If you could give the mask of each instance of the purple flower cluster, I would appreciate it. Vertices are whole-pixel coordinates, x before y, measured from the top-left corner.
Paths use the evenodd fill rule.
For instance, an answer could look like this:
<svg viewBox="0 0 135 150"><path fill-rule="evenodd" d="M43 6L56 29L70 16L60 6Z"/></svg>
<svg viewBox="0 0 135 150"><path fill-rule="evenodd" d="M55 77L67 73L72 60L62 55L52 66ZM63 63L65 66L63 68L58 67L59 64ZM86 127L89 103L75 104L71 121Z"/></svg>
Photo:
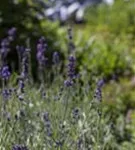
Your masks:
<svg viewBox="0 0 135 150"><path fill-rule="evenodd" d="M7 55L9 51L9 43L10 43L8 39L6 38L4 38L1 42L1 47L0 51L2 64L3 64Z"/></svg>
<svg viewBox="0 0 135 150"><path fill-rule="evenodd" d="M97 84L98 88L102 88L105 83L105 81L106 80L103 79L99 80Z"/></svg>
<svg viewBox="0 0 135 150"><path fill-rule="evenodd" d="M75 64L76 60L74 56L70 55L72 56L69 56L69 60L68 69L68 76L71 80L75 78L76 74L75 76Z"/></svg>
<svg viewBox="0 0 135 150"><path fill-rule="evenodd" d="M82 150L83 148L83 140L82 139L84 138L80 137L79 138L77 142L77 150Z"/></svg>
<svg viewBox="0 0 135 150"><path fill-rule="evenodd" d="M22 59L22 69L21 76L22 78L26 78L28 75L28 66L29 68L28 56L26 55L24 55Z"/></svg>
<svg viewBox="0 0 135 150"><path fill-rule="evenodd" d="M16 46L17 54L18 52L19 64L20 62L19 66L21 74L22 79L23 78L26 78L28 75L29 61L28 53L30 50L29 49L24 47L25 46L18 46L20 45Z"/></svg>
<svg viewBox="0 0 135 150"><path fill-rule="evenodd" d="M69 87L73 85L73 81L68 79L64 81L64 85L67 87Z"/></svg>
<svg viewBox="0 0 135 150"><path fill-rule="evenodd" d="M0 74L3 80L8 80L11 74L9 70L9 67L6 65L5 67L4 65L1 69Z"/></svg>
<svg viewBox="0 0 135 150"><path fill-rule="evenodd" d="M23 79L20 79L19 82L19 88L22 94L23 92L24 94L24 89L25 85Z"/></svg>
<svg viewBox="0 0 135 150"><path fill-rule="evenodd" d="M5 64L8 64L6 62L6 58L9 51L9 47L11 40L12 42L14 38L16 33L16 28L12 27L14 28L11 28L8 32L8 36L2 40L1 39L1 43L0 46L1 44L0 53L0 62L1 60L0 64L1 62L0 66L1 64L0 68L1 66L0 70L0 74L2 79L4 80L8 80L10 76L11 72L10 74L9 67Z"/></svg>
<svg viewBox="0 0 135 150"><path fill-rule="evenodd" d="M62 147L63 145L63 141L58 140L55 142L56 144L57 149L58 147Z"/></svg>
<svg viewBox="0 0 135 150"><path fill-rule="evenodd" d="M19 145L14 145L12 149L13 150L27 150L29 149L25 146Z"/></svg>
<svg viewBox="0 0 135 150"><path fill-rule="evenodd" d="M23 57L23 55L25 51L25 47L23 46L21 46L17 45L16 48L18 55L20 60L18 61L21 61Z"/></svg>
<svg viewBox="0 0 135 150"><path fill-rule="evenodd" d="M44 37L41 37L38 42L37 47L37 59L38 63L40 66L45 65L47 59L46 58L44 53L45 53L47 46L46 42Z"/></svg>
<svg viewBox="0 0 135 150"><path fill-rule="evenodd" d="M71 41L73 37L72 34L72 28L70 26L68 29L68 37Z"/></svg>
<svg viewBox="0 0 135 150"><path fill-rule="evenodd" d="M1 49L0 47L1 61L3 62L1 62L3 66L6 57L8 53L9 49L10 42L13 41L16 33L16 28L12 27L14 28L11 28L8 32L8 36L1 41Z"/></svg>
<svg viewBox="0 0 135 150"><path fill-rule="evenodd" d="M101 88L97 87L97 89L95 91L95 95L94 95L97 100L101 102L102 100L102 93Z"/></svg>
<svg viewBox="0 0 135 150"><path fill-rule="evenodd" d="M106 80L102 79L100 80L99 80L97 84L97 88L96 88L94 97L99 101L101 102L102 100L102 88L105 83L105 81Z"/></svg>
<svg viewBox="0 0 135 150"><path fill-rule="evenodd" d="M16 33L16 30L18 30L14 27L13 27L9 30L8 31L8 39L11 41L13 41L15 37Z"/></svg>
<svg viewBox="0 0 135 150"><path fill-rule="evenodd" d="M59 64L59 60L60 62L59 57L59 53L58 52L54 52L53 55L53 62L55 65Z"/></svg>
<svg viewBox="0 0 135 150"><path fill-rule="evenodd" d="M49 114L48 112L45 112L43 116L46 130L47 137L48 135L49 137L52 136L51 121L50 123Z"/></svg>
<svg viewBox="0 0 135 150"><path fill-rule="evenodd" d="M67 74L68 78L69 79L65 80L64 84L68 87L73 85L74 81L73 83L73 79L77 78L76 77L75 70L75 64L76 60L74 56L71 55L71 57L70 55L68 61L69 59L69 63L67 67L68 67L68 73Z"/></svg>
<svg viewBox="0 0 135 150"><path fill-rule="evenodd" d="M2 93L4 100L7 100L11 95L12 91L8 89L4 89L2 92Z"/></svg>
<svg viewBox="0 0 135 150"><path fill-rule="evenodd" d="M73 118L77 121L80 117L80 115L79 108L74 108L72 112L72 114Z"/></svg>
<svg viewBox="0 0 135 150"><path fill-rule="evenodd" d="M68 33L69 45L69 52L73 53L72 52L74 51L75 47L75 46L72 40L73 39L72 32L72 28L70 28L68 29Z"/></svg>

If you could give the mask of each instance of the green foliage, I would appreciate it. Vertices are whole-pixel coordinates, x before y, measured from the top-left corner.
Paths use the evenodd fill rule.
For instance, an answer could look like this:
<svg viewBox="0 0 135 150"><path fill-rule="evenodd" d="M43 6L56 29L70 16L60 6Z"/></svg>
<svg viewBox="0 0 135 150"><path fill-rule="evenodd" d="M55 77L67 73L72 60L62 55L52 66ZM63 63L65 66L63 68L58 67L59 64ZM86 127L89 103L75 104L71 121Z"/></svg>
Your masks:
<svg viewBox="0 0 135 150"><path fill-rule="evenodd" d="M97 76L104 76L106 77L114 75L112 74L122 75L126 73L127 74L131 73L133 69L132 67L133 59L128 53L128 48L126 44L120 42L122 41L118 39L104 39L106 38L99 36L101 35L95 35L89 39L87 43L86 41L86 46L82 47L83 53L80 52L78 55L79 58L78 59L82 65L79 67L83 70L84 65L91 73L96 75Z"/></svg>
<svg viewBox="0 0 135 150"><path fill-rule="evenodd" d="M102 4L95 8L88 8L86 12L86 19L91 26L92 26L92 30L107 30L107 31L115 33L118 37L121 34L126 33L130 34L134 34L135 28L134 29L135 22L135 18L134 13L135 9L134 0L126 1L116 0L112 6L108 6L104 4Z"/></svg>
<svg viewBox="0 0 135 150"><path fill-rule="evenodd" d="M6 34L8 30L12 27L16 27L17 29L17 34L15 40L12 44L10 48L11 49L8 58L8 63L14 67L15 68L19 67L18 66L16 50L16 45L22 45L26 47L27 47L26 41L30 40L29 45L31 47L32 55L32 69L34 77L36 77L35 70L37 65L35 59L36 47L38 39L43 35L46 39L48 44L50 45L47 54L49 57L52 52L60 49L60 44L58 39L57 28L58 30L58 25L59 24L50 22L45 18L41 20L38 18L38 14L40 14L42 9L43 8L32 0L16 0L18 1L6 0L7 1L2 0L1 2L0 9L0 39L3 39L8 34Z"/></svg>

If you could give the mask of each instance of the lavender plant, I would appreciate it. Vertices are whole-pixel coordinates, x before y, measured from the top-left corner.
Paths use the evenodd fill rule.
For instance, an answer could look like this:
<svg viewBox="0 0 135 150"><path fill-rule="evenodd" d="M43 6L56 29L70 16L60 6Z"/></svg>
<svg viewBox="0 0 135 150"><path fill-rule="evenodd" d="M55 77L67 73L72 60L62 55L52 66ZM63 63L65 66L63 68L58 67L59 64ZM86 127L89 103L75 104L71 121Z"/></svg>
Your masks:
<svg viewBox="0 0 135 150"><path fill-rule="evenodd" d="M59 74L59 80L53 82L49 87L45 89L45 99L41 98L41 94L37 88L33 85L29 84L25 80L28 74L29 62L28 64L26 49L22 51L21 47L18 47L18 51L20 58L22 70L21 71L21 78L19 78L19 85L11 88L15 88L17 90L12 90L6 110L6 115L0 123L0 144L0 149L13 150L80 150L102 150L119 149L119 145L115 142L115 135L114 135L111 127L111 123L108 116L107 116L102 108L102 103L97 103L93 95L94 93L99 101L101 100L102 87L104 83L104 80L100 80L97 85L95 94L92 89L87 87L87 81L84 81L83 87L77 79L76 66L77 61L75 57L75 53L71 52L68 57L68 64L65 68L66 75L63 78L63 74ZM46 44L43 36L39 41L37 47L37 59L39 67L39 71L41 78L41 84L45 85L44 81L43 74L45 67L46 58L44 54L46 50ZM10 76L10 72L7 66L1 71L1 79L8 80ZM54 53L53 57L53 61L56 65L59 60L58 54ZM4 95L8 96L9 94L5 88ZM1 96L2 101L3 96ZM56 96L58 98L56 101Z"/></svg>
<svg viewBox="0 0 135 150"><path fill-rule="evenodd" d="M7 62L6 58L7 60L7 55L10 49L10 47L9 47L11 42L14 40L16 32L16 28L12 27L14 28L11 28L8 32L8 33L7 37L1 40L0 55L0 74L2 81L2 85L3 91L5 87L10 76L9 65L8 67Z"/></svg>

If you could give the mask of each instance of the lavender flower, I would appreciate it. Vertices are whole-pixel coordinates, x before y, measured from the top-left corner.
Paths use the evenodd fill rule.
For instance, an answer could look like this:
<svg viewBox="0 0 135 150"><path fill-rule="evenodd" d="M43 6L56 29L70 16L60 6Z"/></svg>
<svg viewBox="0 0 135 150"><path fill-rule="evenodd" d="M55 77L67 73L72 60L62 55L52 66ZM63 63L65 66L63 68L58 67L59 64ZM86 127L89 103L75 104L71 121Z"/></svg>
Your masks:
<svg viewBox="0 0 135 150"><path fill-rule="evenodd" d="M5 58L6 58L9 51L9 45L12 40L13 42L14 36L15 38L16 28L11 28L8 32L8 37L4 38L1 42L0 54L1 56L1 64L4 65L5 63Z"/></svg>
<svg viewBox="0 0 135 150"><path fill-rule="evenodd" d="M53 55L53 62L56 66L59 62L59 53L58 52L54 52Z"/></svg>
<svg viewBox="0 0 135 150"><path fill-rule="evenodd" d="M10 42L9 41L7 38L4 38L1 42L1 47L8 47Z"/></svg>
<svg viewBox="0 0 135 150"><path fill-rule="evenodd" d="M27 150L29 149L25 146L19 145L14 145L12 149L13 150Z"/></svg>
<svg viewBox="0 0 135 150"><path fill-rule="evenodd" d="M46 41L45 41L44 37L41 37L38 42L37 47L37 54L36 54L38 65L38 73L39 79L42 85L44 82L44 66L46 65L47 59L45 56L45 52L47 47Z"/></svg>
<svg viewBox="0 0 135 150"><path fill-rule="evenodd" d="M19 95L18 98L21 102L22 101L24 100L24 96L23 95Z"/></svg>
<svg viewBox="0 0 135 150"><path fill-rule="evenodd" d="M68 37L71 41L73 37L72 36L72 30L69 26L68 31Z"/></svg>
<svg viewBox="0 0 135 150"><path fill-rule="evenodd" d="M105 81L106 80L102 79L100 80L99 80L97 84L97 88L96 88L94 97L99 101L101 102L102 100L102 88L105 83Z"/></svg>
<svg viewBox="0 0 135 150"><path fill-rule="evenodd" d="M51 123L49 117L49 113L47 112L45 112L43 116L46 130L46 132L49 137L53 135L52 134Z"/></svg>
<svg viewBox="0 0 135 150"><path fill-rule="evenodd" d="M24 46L21 46L17 45L16 48L18 56L19 66L18 64L19 69L19 73L21 73L22 69L22 61L25 51L25 50Z"/></svg>
<svg viewBox="0 0 135 150"><path fill-rule="evenodd" d="M73 77L74 79L76 75L75 74L75 64L76 60L74 56L70 55L72 56L69 56L69 60L68 69L68 76L72 81Z"/></svg>
<svg viewBox="0 0 135 150"><path fill-rule="evenodd" d="M72 86L73 85L73 81L71 80L65 80L64 83L65 86L68 87Z"/></svg>
<svg viewBox="0 0 135 150"><path fill-rule="evenodd" d="M103 79L102 79L98 81L97 85L100 89L105 83L105 80Z"/></svg>
<svg viewBox="0 0 135 150"><path fill-rule="evenodd" d="M2 64L4 64L5 58L6 58L9 51L9 43L10 43L8 39L6 38L4 38L1 42L1 47L0 51Z"/></svg>
<svg viewBox="0 0 135 150"><path fill-rule="evenodd" d="M8 80L11 74L9 70L9 68L6 64L6 66L3 66L0 73L3 80Z"/></svg>
<svg viewBox="0 0 135 150"><path fill-rule="evenodd" d="M21 60L20 61L22 60L23 55L25 51L25 50L24 46L20 46L18 45L17 44L16 49Z"/></svg>
<svg viewBox="0 0 135 150"><path fill-rule="evenodd" d="M69 55L69 59L67 60L69 60L68 69L68 74L67 72L68 79L64 81L64 85L68 87L73 85L74 81L73 83L73 79L77 78L76 77L75 70L75 63L76 61L75 57L71 55L70 57Z"/></svg>
<svg viewBox="0 0 135 150"><path fill-rule="evenodd" d="M41 96L44 100L46 97L46 92L44 91L41 92Z"/></svg>
<svg viewBox="0 0 135 150"><path fill-rule="evenodd" d="M16 32L16 28L14 27L12 27L12 28L8 30L8 35L10 36L14 36Z"/></svg>
<svg viewBox="0 0 135 150"><path fill-rule="evenodd" d="M44 37L41 37L38 42L37 47L37 60L39 64L40 66L41 64L41 66L45 64L46 60L45 55L44 57L45 50L46 52L47 44L46 45L45 41Z"/></svg>
<svg viewBox="0 0 135 150"><path fill-rule="evenodd" d="M60 140L57 140L55 143L57 148L60 147L62 147L64 142Z"/></svg>
<svg viewBox="0 0 135 150"><path fill-rule="evenodd" d="M21 76L22 78L26 78L28 75L28 69L29 65L28 60L28 56L25 54L22 59L22 69Z"/></svg>
<svg viewBox="0 0 135 150"><path fill-rule="evenodd" d="M69 43L68 47L69 45L69 52L73 52L73 51L75 48L75 46L72 40L73 38L72 33L72 29L70 27L68 30L68 35Z"/></svg>
<svg viewBox="0 0 135 150"><path fill-rule="evenodd" d="M102 93L101 88L98 87L95 91L95 95L94 96L97 100L101 102L102 100Z"/></svg>
<svg viewBox="0 0 135 150"><path fill-rule="evenodd" d="M10 41L13 41L15 37L16 33L16 29L17 28L13 27L12 28L8 30L8 37Z"/></svg>
<svg viewBox="0 0 135 150"><path fill-rule="evenodd" d="M82 150L83 145L83 141L81 137L80 137L77 142L77 150Z"/></svg>
<svg viewBox="0 0 135 150"><path fill-rule="evenodd" d="M19 64L19 69L21 70L19 70L21 74L21 78L24 79L28 78L28 74L29 76L31 72L30 71L30 63L31 65L30 60L30 48L26 48L23 46L16 46L17 54L18 52Z"/></svg>
<svg viewBox="0 0 135 150"><path fill-rule="evenodd" d="M2 92L2 93L4 100L7 100L11 94L9 90L8 89L4 89Z"/></svg>
<svg viewBox="0 0 135 150"><path fill-rule="evenodd" d="M80 116L79 111L79 109L78 108L74 108L72 112L73 118L76 120L78 120Z"/></svg>
<svg viewBox="0 0 135 150"><path fill-rule="evenodd" d="M45 122L48 122L49 120L49 113L47 112L45 112L43 116Z"/></svg>
<svg viewBox="0 0 135 150"><path fill-rule="evenodd" d="M22 93L24 93L24 89L25 85L23 80L20 79L19 82L19 87Z"/></svg>

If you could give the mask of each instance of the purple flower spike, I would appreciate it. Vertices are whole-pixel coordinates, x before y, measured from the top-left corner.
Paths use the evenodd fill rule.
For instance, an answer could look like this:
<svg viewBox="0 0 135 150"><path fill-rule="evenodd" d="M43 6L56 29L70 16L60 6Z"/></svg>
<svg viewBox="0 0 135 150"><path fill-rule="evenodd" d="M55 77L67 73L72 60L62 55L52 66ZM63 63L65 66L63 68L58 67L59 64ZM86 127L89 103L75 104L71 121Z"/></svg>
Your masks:
<svg viewBox="0 0 135 150"><path fill-rule="evenodd" d="M59 53L58 52L54 52L53 55L53 62L54 64L58 64L59 62Z"/></svg>
<svg viewBox="0 0 135 150"><path fill-rule="evenodd" d="M16 28L14 27L12 27L8 32L9 37L10 36L14 36L16 32Z"/></svg>
<svg viewBox="0 0 135 150"><path fill-rule="evenodd" d="M18 30L14 27L12 27L12 28L8 30L8 37L10 41L13 41L15 37L16 33L16 30Z"/></svg>
<svg viewBox="0 0 135 150"><path fill-rule="evenodd" d="M71 62L75 62L76 61L75 57L71 55L70 57L69 55L69 61Z"/></svg>
<svg viewBox="0 0 135 150"><path fill-rule="evenodd" d="M11 74L9 70L9 67L7 66L3 66L1 70L1 76L4 80L8 80Z"/></svg>
<svg viewBox="0 0 135 150"><path fill-rule="evenodd" d="M44 37L41 37L38 42L37 47L37 51L45 52L44 51L46 50L47 46L46 42Z"/></svg>
<svg viewBox="0 0 135 150"><path fill-rule="evenodd" d="M18 45L17 44L16 49L18 53L21 57L21 59L25 51L25 47L24 46L20 46Z"/></svg>
<svg viewBox="0 0 135 150"><path fill-rule="evenodd" d="M75 65L76 61L75 57L71 55L71 57L70 55L68 59L69 61L67 68L68 66L68 74L67 72L68 79L64 81L64 85L68 87L72 86L74 83L74 79L78 77L77 76L75 72Z"/></svg>
<svg viewBox="0 0 135 150"><path fill-rule="evenodd" d="M44 121L46 130L46 133L49 137L52 136L51 121L50 123L49 114L48 112L45 112L43 116Z"/></svg>
<svg viewBox="0 0 135 150"><path fill-rule="evenodd" d="M21 80L20 79L19 84L20 89L23 89L25 85L24 84L23 80Z"/></svg>
<svg viewBox="0 0 135 150"><path fill-rule="evenodd" d="M6 101L8 99L10 95L10 91L8 89L4 89L2 92L3 97Z"/></svg>
<svg viewBox="0 0 135 150"><path fill-rule="evenodd" d="M73 77L74 79L76 75L75 74L75 64L76 60L74 56L69 56L69 60L68 69L68 76L72 81Z"/></svg>
<svg viewBox="0 0 135 150"><path fill-rule="evenodd" d="M47 46L47 43L46 45L44 37L41 37L38 42L37 47L37 56L36 54L37 58L38 64L42 66L43 65L45 64L47 59L45 58L44 54L46 50Z"/></svg>
<svg viewBox="0 0 135 150"><path fill-rule="evenodd" d="M65 86L68 87L72 86L73 85L73 81L69 80L65 80L64 83Z"/></svg>
<svg viewBox="0 0 135 150"><path fill-rule="evenodd" d="M73 118L77 120L78 120L80 116L79 112L80 114L79 109L80 108L74 108L72 112Z"/></svg>
<svg viewBox="0 0 135 150"><path fill-rule="evenodd" d="M98 81L97 85L100 89L105 83L104 79L102 79Z"/></svg>
<svg viewBox="0 0 135 150"><path fill-rule="evenodd" d="M4 38L1 42L1 47L8 47L9 45L9 40L6 38Z"/></svg>
<svg viewBox="0 0 135 150"><path fill-rule="evenodd" d="M0 51L2 59L2 61L4 61L4 60L6 57L8 53L9 49L9 45L10 43L8 39L6 38L4 38L1 42L1 46ZM2 62L2 63L3 63L3 62Z"/></svg>
<svg viewBox="0 0 135 150"><path fill-rule="evenodd" d="M43 36L39 39L39 43L44 44L45 42L45 38Z"/></svg>
<svg viewBox="0 0 135 150"><path fill-rule="evenodd" d="M47 112L46 111L43 115L44 121L49 121L49 113Z"/></svg>
<svg viewBox="0 0 135 150"><path fill-rule="evenodd" d="M97 88L95 92L94 98L95 97L100 103L102 100L102 93L101 88Z"/></svg>
<svg viewBox="0 0 135 150"><path fill-rule="evenodd" d="M13 150L27 150L29 149L25 146L19 145L14 145L12 149Z"/></svg>
<svg viewBox="0 0 135 150"><path fill-rule="evenodd" d="M23 55L22 62L22 69L21 76L22 78L26 78L28 75L28 71L29 63L28 56L26 54L24 57Z"/></svg>

